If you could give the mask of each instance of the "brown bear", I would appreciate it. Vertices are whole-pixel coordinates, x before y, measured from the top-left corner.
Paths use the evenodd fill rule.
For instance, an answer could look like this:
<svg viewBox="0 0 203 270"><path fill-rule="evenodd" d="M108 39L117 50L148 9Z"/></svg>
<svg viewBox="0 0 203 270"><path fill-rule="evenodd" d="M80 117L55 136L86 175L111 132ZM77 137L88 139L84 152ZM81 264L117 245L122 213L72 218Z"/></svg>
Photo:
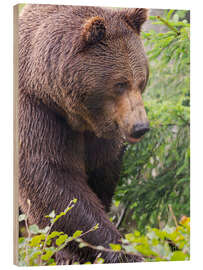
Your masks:
<svg viewBox="0 0 203 270"><path fill-rule="evenodd" d="M140 35L141 27L147 18L147 10L142 8L128 9L111 9L95 7L52 5L26 5L19 19L19 139L20 143L19 158L19 202L21 210L26 214L28 209L27 198L32 202L28 222L37 224L41 227L47 226L48 219L44 217L54 209L57 214L64 210L73 198L77 198L78 202L69 214L57 221L53 229L71 235L77 230L87 231L98 223L100 228L84 236L84 240L95 246L109 247L109 243L120 243L121 236L117 229L110 221L106 213L109 209L116 185L118 181L121 168L124 142L136 143L149 129L149 125L143 104L142 95L148 79L148 65ZM82 263L89 261L93 262L100 252L90 248L78 248L77 243L72 243L56 255L57 264L63 264L71 257ZM110 252L102 252L105 263L141 261L142 257Z"/></svg>

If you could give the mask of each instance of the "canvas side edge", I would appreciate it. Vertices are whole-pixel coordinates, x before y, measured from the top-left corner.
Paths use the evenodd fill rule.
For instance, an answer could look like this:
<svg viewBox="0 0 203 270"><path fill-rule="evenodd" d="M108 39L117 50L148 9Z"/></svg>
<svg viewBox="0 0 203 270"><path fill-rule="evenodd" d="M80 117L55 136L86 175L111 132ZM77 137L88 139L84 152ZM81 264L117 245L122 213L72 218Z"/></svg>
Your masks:
<svg viewBox="0 0 203 270"><path fill-rule="evenodd" d="M14 158L13 162L14 166L13 171L13 263L18 266L18 242L19 228L18 217L19 213L18 200L19 185L18 184L18 177L19 173L18 172L19 155L18 146L19 148L18 139L18 22L19 10L19 6L18 4L13 7L13 122L14 120L13 127L13 147L14 145L13 154L13 158Z"/></svg>

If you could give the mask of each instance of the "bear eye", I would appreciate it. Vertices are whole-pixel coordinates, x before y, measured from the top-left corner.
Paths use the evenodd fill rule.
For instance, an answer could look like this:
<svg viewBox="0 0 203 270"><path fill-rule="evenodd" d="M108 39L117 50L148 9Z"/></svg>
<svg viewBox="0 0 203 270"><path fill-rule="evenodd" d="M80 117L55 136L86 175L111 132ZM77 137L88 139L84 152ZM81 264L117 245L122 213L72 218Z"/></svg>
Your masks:
<svg viewBox="0 0 203 270"><path fill-rule="evenodd" d="M123 82L120 82L116 84L115 84L114 88L115 88L116 93L121 95L124 91L128 89L129 85L127 81Z"/></svg>
<svg viewBox="0 0 203 270"><path fill-rule="evenodd" d="M142 93L143 93L146 85L146 81L144 80L142 80L139 84L139 88Z"/></svg>

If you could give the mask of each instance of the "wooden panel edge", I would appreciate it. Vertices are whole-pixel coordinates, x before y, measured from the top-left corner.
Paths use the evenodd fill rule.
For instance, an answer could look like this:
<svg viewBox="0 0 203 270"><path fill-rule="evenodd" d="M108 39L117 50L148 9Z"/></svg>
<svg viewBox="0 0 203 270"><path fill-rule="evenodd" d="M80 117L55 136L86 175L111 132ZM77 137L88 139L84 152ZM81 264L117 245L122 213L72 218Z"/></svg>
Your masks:
<svg viewBox="0 0 203 270"><path fill-rule="evenodd" d="M19 265L18 262L18 247L19 227L18 218L19 214L18 199L18 194L19 190L18 185L18 167L19 157L18 152L19 154L18 148L19 144L18 143L18 26L19 8L19 4L13 6L13 115L14 122L13 125L13 146L14 144L13 155L14 159L13 162L14 166L13 171L14 172L13 177L13 262L15 265Z"/></svg>

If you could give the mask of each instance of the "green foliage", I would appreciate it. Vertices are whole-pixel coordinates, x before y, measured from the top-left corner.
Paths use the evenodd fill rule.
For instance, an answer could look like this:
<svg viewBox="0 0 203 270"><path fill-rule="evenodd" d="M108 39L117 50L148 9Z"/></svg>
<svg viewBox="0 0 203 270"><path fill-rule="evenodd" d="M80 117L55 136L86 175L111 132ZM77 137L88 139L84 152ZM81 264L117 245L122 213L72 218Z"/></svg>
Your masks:
<svg viewBox="0 0 203 270"><path fill-rule="evenodd" d="M28 234L28 237L19 237L19 247L18 251L19 257L19 266L27 266L50 265L57 265L53 256L59 251L65 247L68 243L79 238L88 233L95 230L99 228L98 224L97 224L87 232L79 231L79 230L74 233L73 236L69 236L63 232L53 231L52 230L53 225L61 218L65 215L76 205L77 199L73 199L68 206L64 211L57 215L56 215L54 210L49 215L45 216L50 219L50 225L45 227L44 229L39 229L39 227L35 224L28 226L27 220L27 216L23 214L19 216L19 222L24 220L25 222ZM30 202L28 199L28 203L30 207ZM29 210L28 213L29 216Z"/></svg>
<svg viewBox="0 0 203 270"><path fill-rule="evenodd" d="M125 239L123 241L123 248L128 254L128 252L136 254L141 254L145 257L145 261L180 261L189 260L190 258L189 239L190 241L190 219L186 217L181 219L180 224L176 227L172 227L166 226L162 229L152 228L148 226L147 231L145 235L141 235L139 231L135 231L131 233L125 235Z"/></svg>
<svg viewBox="0 0 203 270"><path fill-rule="evenodd" d="M182 21L182 16L186 16L186 11L178 11L174 12L172 9L172 14L170 10L165 18L155 17L152 18L154 23L159 24L163 24L168 27L168 31L164 33L158 33L153 30L148 33L143 33L143 37L145 41L145 45L148 49L148 53L150 64L150 74L149 83L147 89L147 93L145 96L146 100L153 98L157 101L172 101L174 104L182 98L189 99L189 83L190 61L190 24L185 20Z"/></svg>
<svg viewBox="0 0 203 270"><path fill-rule="evenodd" d="M90 233L99 228L98 223L88 231L84 233L78 229L71 237L63 232L51 231L53 225L56 223L56 216L53 211L46 217L50 218L50 226L41 229L35 224L28 227L26 214L23 219L20 215L19 220L25 220L26 225L28 232L28 237L19 237L19 266L26 266L51 265L56 265L54 255L69 244L70 242L74 240L79 243L79 248L89 247L98 251L112 252L133 255L138 255L143 257L145 261L168 261L172 260L176 261L181 260L189 260L190 254L189 252L190 218L183 216L178 226L175 216L173 216L175 221L176 227L171 227L167 225L162 229L152 228L148 226L146 234L142 235L139 231L135 230L131 233L126 234L125 237L120 244L110 243L108 248L101 246L94 246L84 241L82 238L85 234ZM94 262L94 264L100 264L105 263L104 259L101 257L101 253L99 253ZM71 210L75 203L72 200L69 205L63 213L67 214L68 213L67 209ZM91 262L87 262L84 264L92 264ZM80 264L77 261L73 264ZM61 219L64 215L60 215Z"/></svg>
<svg viewBox="0 0 203 270"><path fill-rule="evenodd" d="M121 245L119 244L111 244L109 245L113 251L120 251L121 249Z"/></svg>
<svg viewBox="0 0 203 270"><path fill-rule="evenodd" d="M163 18L156 16L150 18L153 23L166 26L168 30L164 33L160 33L153 30L148 33L143 33L145 45L148 49L148 53L150 66L150 76L148 85L144 97L146 110L150 121L151 131L137 144L127 146L121 180L115 196L115 200L120 201L128 208L127 213L131 213L131 217L136 223L137 229L143 232L148 225L155 227L168 223L171 224L168 207L169 203L178 219L183 215L189 216L190 212L189 207L189 183L190 173L189 169L190 165L190 141L189 137L190 129L190 110L189 106L190 96L189 74L190 60L189 24L185 18L187 11L177 11L171 10L166 12ZM126 218L122 224L123 228L128 226L133 221Z"/></svg>
<svg viewBox="0 0 203 270"><path fill-rule="evenodd" d="M127 255L137 255L142 256L144 261L152 262L153 261L184 261L190 259L190 250L189 246L190 238L190 218L183 216L178 225L174 215L176 227L166 225L163 229L151 228L149 225L145 234L141 234L139 231L135 230L131 233L126 234L122 240L122 244L109 244L109 248L106 248L98 246L93 246L85 242L81 239L78 239L81 244L80 248L87 246L99 251L99 250L103 250L106 252L110 252L121 253ZM99 254L94 263L105 263L105 261L101 258L101 254ZM91 262L87 262L86 264L91 264Z"/></svg>

